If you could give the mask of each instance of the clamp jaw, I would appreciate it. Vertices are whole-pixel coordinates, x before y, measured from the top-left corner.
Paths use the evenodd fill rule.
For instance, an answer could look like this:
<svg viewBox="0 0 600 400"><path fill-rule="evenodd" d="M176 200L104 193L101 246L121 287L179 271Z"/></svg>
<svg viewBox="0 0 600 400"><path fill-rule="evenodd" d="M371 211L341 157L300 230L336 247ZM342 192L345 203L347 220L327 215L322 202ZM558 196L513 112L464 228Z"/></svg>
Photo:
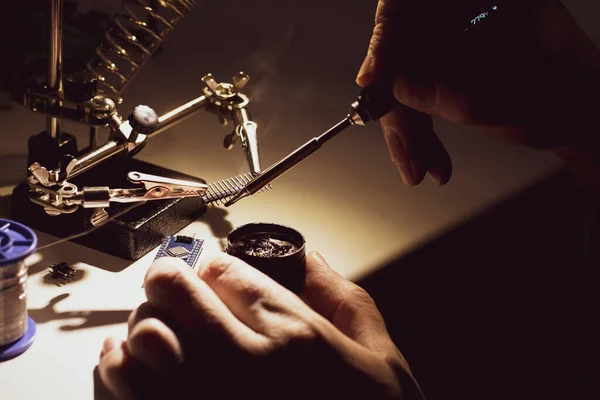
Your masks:
<svg viewBox="0 0 600 400"><path fill-rule="evenodd" d="M27 181L30 188L29 200L43 207L47 214L52 215L71 214L80 207L97 209L92 218L93 225L102 223L108 216L104 208L109 207L111 202L124 203L141 202L155 200L202 196L209 186L200 182L177 180L133 171L128 174L128 179L131 183L144 185L143 187L119 189L104 187L85 187L81 190L68 180L94 165L85 160L92 158L89 153L78 159L70 155L62 156L57 169L50 170L36 162L30 166ZM146 106L136 106L125 122L117 113L114 102L108 98L103 98L104 106L102 107L107 113L101 117L107 119L112 129L111 138L105 147L120 152L124 151L130 153L137 150L143 146L147 138L158 126L158 117L152 109ZM97 162L101 162L97 149L91 152Z"/></svg>

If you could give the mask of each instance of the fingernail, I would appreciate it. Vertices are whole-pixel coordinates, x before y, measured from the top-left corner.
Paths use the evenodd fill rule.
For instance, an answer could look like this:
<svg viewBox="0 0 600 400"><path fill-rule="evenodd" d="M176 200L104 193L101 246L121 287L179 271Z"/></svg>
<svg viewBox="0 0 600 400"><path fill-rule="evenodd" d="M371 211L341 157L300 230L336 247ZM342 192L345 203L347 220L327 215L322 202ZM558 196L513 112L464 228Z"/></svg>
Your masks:
<svg viewBox="0 0 600 400"><path fill-rule="evenodd" d="M372 55L368 54L364 60L360 68L356 79L356 83L360 86L364 86L364 85L369 83L371 79L369 78L373 71L374 59Z"/></svg>
<svg viewBox="0 0 600 400"><path fill-rule="evenodd" d="M310 253L321 263L327 265L327 263L323 256L317 251L314 251Z"/></svg>
<svg viewBox="0 0 600 400"><path fill-rule="evenodd" d="M438 186L442 186L447 184L451 178L452 174L452 167L450 162L446 163L437 163L430 166L429 171L429 175L432 181Z"/></svg>
<svg viewBox="0 0 600 400"><path fill-rule="evenodd" d="M430 178L433 183L439 186L442 186L447 184L449 180L446 176L438 171L433 170L429 172Z"/></svg>
<svg viewBox="0 0 600 400"><path fill-rule="evenodd" d="M392 162L395 164L405 185L411 186L416 183L418 174L418 169L414 161L410 160L410 155L407 147L403 140L403 138L395 128L390 126L383 127L385 137Z"/></svg>
<svg viewBox="0 0 600 400"><path fill-rule="evenodd" d="M104 357L107 354L113 349L117 347L122 344L122 341L118 339L114 338L107 338L103 343L102 349L101 351L100 358Z"/></svg>
<svg viewBox="0 0 600 400"><path fill-rule="evenodd" d="M391 159L394 164L399 165L407 163L410 157L409 149L402 136L393 126L384 126L383 128L385 140L386 140Z"/></svg>
<svg viewBox="0 0 600 400"><path fill-rule="evenodd" d="M438 186L442 186L442 182L441 177L434 173L430 171L429 174L430 179L434 184Z"/></svg>
<svg viewBox="0 0 600 400"><path fill-rule="evenodd" d="M434 84L430 80L419 78L412 78L400 77L396 79L394 86L394 93L396 98L403 104L417 108L429 108L434 106L437 102L437 90Z"/></svg>
<svg viewBox="0 0 600 400"><path fill-rule="evenodd" d="M401 176L403 183L408 186L414 186L418 180L419 172L415 162L410 160L407 164L397 165L398 170Z"/></svg>

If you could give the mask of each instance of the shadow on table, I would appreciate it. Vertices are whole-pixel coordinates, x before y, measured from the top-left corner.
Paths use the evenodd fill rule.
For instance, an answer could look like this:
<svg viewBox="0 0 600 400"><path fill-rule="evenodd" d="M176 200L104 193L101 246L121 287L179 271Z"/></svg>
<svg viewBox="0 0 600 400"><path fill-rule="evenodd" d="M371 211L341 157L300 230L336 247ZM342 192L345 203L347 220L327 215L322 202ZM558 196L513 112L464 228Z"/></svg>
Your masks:
<svg viewBox="0 0 600 400"><path fill-rule="evenodd" d="M567 174L561 172L514 199L490 211L409 255L388 265L359 283L373 296L386 320L393 339L407 358L428 399L459 399L463 400L600 398L600 382L597 377L599 353L600 324L598 318L600 276L598 263L584 264L582 255L594 214L594 203L572 182ZM597 242L587 249L598 252L600 248Z"/></svg>
<svg viewBox="0 0 600 400"><path fill-rule="evenodd" d="M128 317L132 310L105 310L83 311L76 311L58 312L54 309L55 305L69 296L69 294L62 294L53 298L46 307L39 309L29 309L28 312L30 317L38 324L58 320L63 320L81 318L85 319L82 323L74 325L67 324L60 327L61 331L70 331L100 326L118 324L126 322Z"/></svg>
<svg viewBox="0 0 600 400"><path fill-rule="evenodd" d="M202 217L200 217L199 221L206 223L209 227L216 238L222 239L226 238L229 233L235 228L231 223L226 217L229 215L228 211L222 208L215 207L208 209Z"/></svg>
<svg viewBox="0 0 600 400"><path fill-rule="evenodd" d="M103 270L114 273L121 272L131 265L134 261L122 259L72 242L60 243L60 252L52 247L38 251L41 256L41 260L30 266L28 271L31 276L48 270L50 265L61 262L65 262L69 265L74 265L78 263L88 264ZM42 246L53 242L56 238L41 232L37 232L39 246Z"/></svg>

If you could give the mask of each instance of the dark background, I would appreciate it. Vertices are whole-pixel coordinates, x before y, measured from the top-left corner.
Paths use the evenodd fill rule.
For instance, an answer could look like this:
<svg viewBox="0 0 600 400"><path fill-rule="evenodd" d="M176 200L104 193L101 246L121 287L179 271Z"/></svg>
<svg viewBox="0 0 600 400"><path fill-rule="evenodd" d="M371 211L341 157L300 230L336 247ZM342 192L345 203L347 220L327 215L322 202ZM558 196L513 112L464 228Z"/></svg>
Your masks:
<svg viewBox="0 0 600 400"><path fill-rule="evenodd" d="M600 269L600 234L597 204L575 185L569 173L560 172L503 204L359 282L373 295L385 317L392 336L408 360L429 399L590 399L599 397L598 365L600 324L598 320Z"/></svg>

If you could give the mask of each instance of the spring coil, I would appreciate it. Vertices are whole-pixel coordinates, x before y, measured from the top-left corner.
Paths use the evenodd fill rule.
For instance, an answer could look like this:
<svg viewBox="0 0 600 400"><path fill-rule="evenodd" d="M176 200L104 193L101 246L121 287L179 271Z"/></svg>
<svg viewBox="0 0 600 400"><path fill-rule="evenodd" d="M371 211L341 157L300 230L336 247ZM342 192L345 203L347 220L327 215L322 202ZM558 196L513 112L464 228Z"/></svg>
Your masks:
<svg viewBox="0 0 600 400"><path fill-rule="evenodd" d="M111 27L105 32L105 40L101 46L96 49L94 58L87 63L87 70L99 81L102 93L112 98L120 103L120 96L130 81L136 76L146 63L161 47L165 38L187 14L194 6L197 0L124 0L125 13L115 15Z"/></svg>

